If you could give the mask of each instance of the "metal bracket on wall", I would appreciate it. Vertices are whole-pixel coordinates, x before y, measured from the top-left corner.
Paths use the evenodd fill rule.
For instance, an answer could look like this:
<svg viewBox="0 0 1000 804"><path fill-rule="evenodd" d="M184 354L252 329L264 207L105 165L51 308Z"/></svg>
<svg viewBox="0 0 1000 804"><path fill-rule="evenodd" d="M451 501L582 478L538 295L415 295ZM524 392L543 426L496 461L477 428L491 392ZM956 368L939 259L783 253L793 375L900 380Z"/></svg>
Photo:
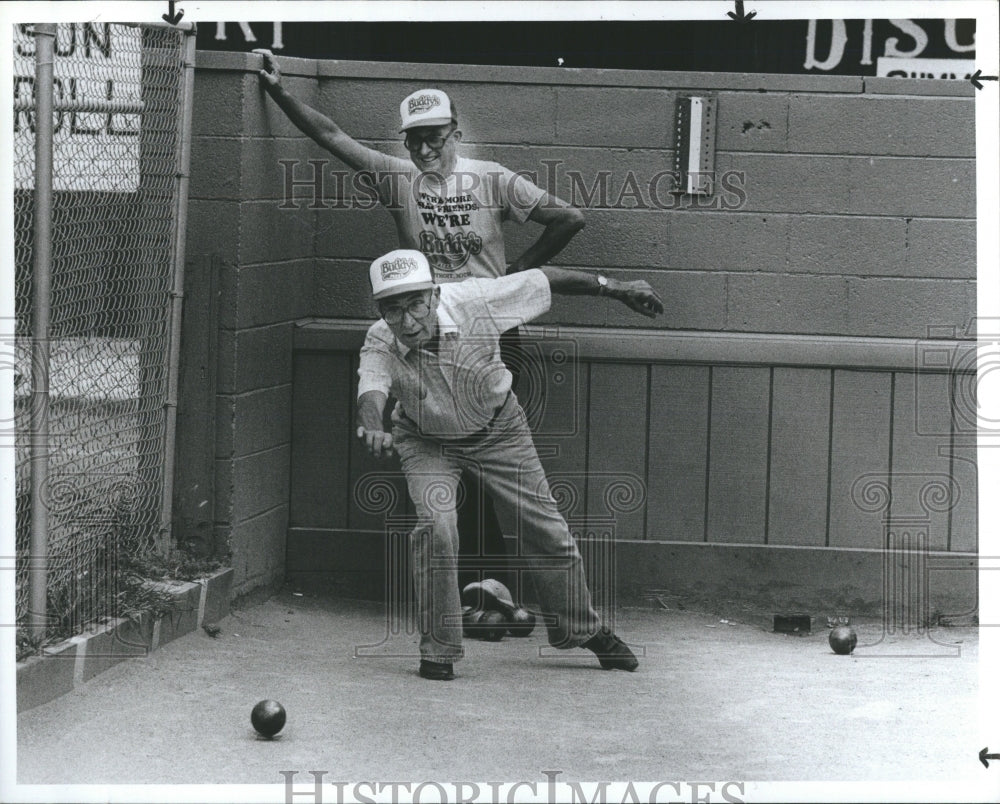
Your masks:
<svg viewBox="0 0 1000 804"><path fill-rule="evenodd" d="M703 195L713 195L715 183L715 158L716 98L702 96L682 96L677 99L676 108L674 171L676 183L674 192L680 194Z"/></svg>

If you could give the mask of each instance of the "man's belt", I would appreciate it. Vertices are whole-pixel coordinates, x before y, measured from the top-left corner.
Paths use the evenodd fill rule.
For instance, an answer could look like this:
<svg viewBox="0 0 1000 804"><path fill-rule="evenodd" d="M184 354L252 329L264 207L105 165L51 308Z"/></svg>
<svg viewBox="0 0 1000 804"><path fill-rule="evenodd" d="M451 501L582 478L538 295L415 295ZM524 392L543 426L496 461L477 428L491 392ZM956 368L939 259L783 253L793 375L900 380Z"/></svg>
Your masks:
<svg viewBox="0 0 1000 804"><path fill-rule="evenodd" d="M508 391L507 395L501 404L496 407L488 423L482 428L469 435L451 438L430 436L423 434L416 422L406 414L404 409L403 417L407 419L417 431L426 437L433 438L437 438L442 441L451 444L475 443L488 435L500 417L503 411L514 397L513 391Z"/></svg>

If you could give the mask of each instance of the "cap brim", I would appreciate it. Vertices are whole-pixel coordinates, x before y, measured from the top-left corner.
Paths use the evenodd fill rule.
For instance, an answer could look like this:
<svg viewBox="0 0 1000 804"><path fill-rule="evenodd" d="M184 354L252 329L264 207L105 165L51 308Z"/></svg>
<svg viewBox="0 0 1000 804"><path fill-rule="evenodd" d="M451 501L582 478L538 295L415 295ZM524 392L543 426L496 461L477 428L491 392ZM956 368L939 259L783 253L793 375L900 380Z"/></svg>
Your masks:
<svg viewBox="0 0 1000 804"><path fill-rule="evenodd" d="M424 127L433 127L447 124L452 122L452 118L450 117L426 118L410 122L399 130L400 133L413 128Z"/></svg>
<svg viewBox="0 0 1000 804"><path fill-rule="evenodd" d="M433 288L435 283L431 281L418 282L394 285L384 289L378 293L373 295L373 299L377 301L386 298L423 289Z"/></svg>

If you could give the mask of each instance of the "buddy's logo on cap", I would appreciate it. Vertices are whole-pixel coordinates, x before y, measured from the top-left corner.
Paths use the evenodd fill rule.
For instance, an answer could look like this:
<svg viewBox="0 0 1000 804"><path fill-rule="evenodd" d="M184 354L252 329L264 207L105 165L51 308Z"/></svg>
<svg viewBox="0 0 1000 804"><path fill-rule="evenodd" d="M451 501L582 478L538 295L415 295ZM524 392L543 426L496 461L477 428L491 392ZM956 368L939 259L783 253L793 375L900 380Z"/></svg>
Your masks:
<svg viewBox="0 0 1000 804"><path fill-rule="evenodd" d="M440 90L434 89L423 89L415 92L405 98L400 105L401 132L420 126L433 126L444 125L453 121L457 121L453 105L447 94Z"/></svg>
<svg viewBox="0 0 1000 804"><path fill-rule="evenodd" d="M407 99L408 107L408 111L410 115L423 114L429 111L436 106L441 104L440 98L435 95L427 94L421 94L415 97L411 96Z"/></svg>
<svg viewBox="0 0 1000 804"><path fill-rule="evenodd" d="M370 266L370 279L372 287L373 298L377 300L402 293L433 287L434 283L427 258L420 251L408 249L397 249L376 259Z"/></svg>
<svg viewBox="0 0 1000 804"><path fill-rule="evenodd" d="M387 260L380 262L381 278L383 282L396 279L400 279L418 269L418 264L416 260L411 257L401 256L391 261Z"/></svg>

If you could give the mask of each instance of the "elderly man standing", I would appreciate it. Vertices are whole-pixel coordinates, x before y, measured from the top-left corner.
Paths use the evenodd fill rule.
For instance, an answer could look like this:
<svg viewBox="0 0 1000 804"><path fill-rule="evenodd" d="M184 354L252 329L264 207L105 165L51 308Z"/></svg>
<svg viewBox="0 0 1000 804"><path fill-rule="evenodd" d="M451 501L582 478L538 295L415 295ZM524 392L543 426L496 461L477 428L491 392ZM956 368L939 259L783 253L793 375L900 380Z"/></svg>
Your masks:
<svg viewBox="0 0 1000 804"><path fill-rule="evenodd" d="M455 561L459 546L454 502L461 472L472 472L489 491L503 524L522 541L522 553L528 560L551 646L559 648L584 647L595 653L604 669L635 670L639 663L627 646L602 624L591 603L580 554L551 494L523 411L511 391L511 375L500 359L499 340L503 331L541 316L551 305L551 293L609 295L650 318L662 312L662 302L645 281L619 283L610 291L593 274L551 267L533 269L496 279L471 279L463 283L435 284L427 258L420 251L401 249L378 258L370 267L371 288L382 318L369 329L360 357L357 434L373 457L398 452L419 522L410 537L420 626L421 677L445 681L454 677L453 663L463 656L460 600ZM383 410L390 392L400 400L403 409L390 434L383 431Z"/></svg>
<svg viewBox="0 0 1000 804"><path fill-rule="evenodd" d="M456 282L475 277L492 278L540 266L562 250L584 224L583 212L536 186L524 176L497 163L466 158L458 153L462 137L455 101L440 89L420 89L405 97L399 107L400 128L410 160L402 159L368 147L348 135L329 117L292 96L284 86L277 60L268 50L258 50L265 62L259 78L269 95L300 130L347 165L371 178L381 204L389 211L396 225L399 247L420 250L428 260L436 283ZM480 512L478 487L470 481L459 512L463 556L507 554L489 497L485 495ZM502 225L507 220L522 224L529 220L544 227L537 239L522 253L507 263ZM513 378L513 388L517 392L520 369L529 358L521 348L519 334L515 327L501 337L501 355ZM509 585L516 588L510 572L494 572ZM476 573L468 572L464 580L474 580Z"/></svg>

